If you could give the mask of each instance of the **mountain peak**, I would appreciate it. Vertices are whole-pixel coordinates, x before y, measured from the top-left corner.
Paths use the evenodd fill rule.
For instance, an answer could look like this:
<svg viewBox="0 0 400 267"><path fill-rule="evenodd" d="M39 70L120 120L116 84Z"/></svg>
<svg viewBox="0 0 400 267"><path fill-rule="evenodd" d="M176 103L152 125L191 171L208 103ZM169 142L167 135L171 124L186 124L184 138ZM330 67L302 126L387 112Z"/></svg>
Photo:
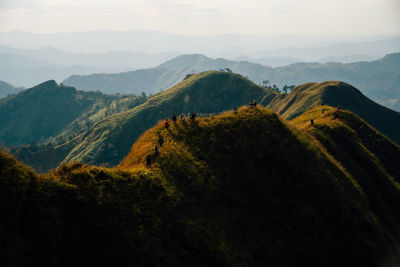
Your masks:
<svg viewBox="0 0 400 267"><path fill-rule="evenodd" d="M159 65L159 67L168 68L175 68L188 67L192 67L192 68L204 61L208 61L213 59L209 58L202 54L187 54L185 55L181 55Z"/></svg>

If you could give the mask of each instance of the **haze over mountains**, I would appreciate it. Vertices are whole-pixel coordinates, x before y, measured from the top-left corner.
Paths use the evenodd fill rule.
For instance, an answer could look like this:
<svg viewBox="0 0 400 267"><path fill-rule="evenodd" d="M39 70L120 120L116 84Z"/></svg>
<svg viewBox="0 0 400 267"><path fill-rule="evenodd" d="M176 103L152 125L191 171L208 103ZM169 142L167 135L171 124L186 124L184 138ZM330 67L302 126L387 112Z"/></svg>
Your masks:
<svg viewBox="0 0 400 267"><path fill-rule="evenodd" d="M82 32L47 34L39 34L16 30L9 32L0 32L0 63L0 79L17 86L31 87L47 80L53 79L59 82L74 74L78 75L103 72L121 72L153 67L179 55L191 53L200 53L208 56L236 60L245 60L273 67L282 66L297 62L320 62L335 61L345 63L357 61L369 61L400 50L400 37L396 36L358 37L318 37L280 36L225 35L206 37L193 37L172 35L159 32L145 31L104 31Z"/></svg>
<svg viewBox="0 0 400 267"><path fill-rule="evenodd" d="M195 73L207 70L216 70L228 68L235 72L246 76L251 80L258 83L267 79L271 85L275 84L282 88L285 85L296 85L313 81L339 80L350 83L358 88L366 95L372 99L386 106L396 110L400 110L400 53L390 54L379 60L368 62L360 62L344 64L338 63L328 63L324 64L314 63L298 63L283 67L273 68L244 61L232 61L221 58L213 59L200 54L187 55L179 56L164 63L155 68L115 74L94 74L86 76L73 75L62 82L83 90L98 90L109 93L122 92L139 93L143 91L147 93L155 93L162 89L166 89L182 80L187 73Z"/></svg>
<svg viewBox="0 0 400 267"><path fill-rule="evenodd" d="M70 52L103 53L115 51L139 51L143 53L155 54L176 51L183 53L201 53L216 57L256 56L257 58L267 56L299 57L305 60L317 60L324 57L331 56L367 55L381 56L398 51L400 42L400 36L372 36L368 37L356 36L352 37L306 36L273 35L264 36L229 34L203 37L195 36L183 36L167 34L162 32L133 30L129 31L99 31L41 34L34 33L18 30L0 33L0 44L13 47L24 48L34 48L53 47Z"/></svg>

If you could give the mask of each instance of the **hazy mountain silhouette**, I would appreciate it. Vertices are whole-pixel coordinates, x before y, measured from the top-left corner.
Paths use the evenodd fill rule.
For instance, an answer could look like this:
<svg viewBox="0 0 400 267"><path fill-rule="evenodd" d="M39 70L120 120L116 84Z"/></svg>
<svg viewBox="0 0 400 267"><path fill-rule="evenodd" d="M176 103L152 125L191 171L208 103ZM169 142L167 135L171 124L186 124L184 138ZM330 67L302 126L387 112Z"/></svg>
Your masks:
<svg viewBox="0 0 400 267"><path fill-rule="evenodd" d="M12 85L6 82L0 80L0 98L5 97L8 95L13 94L15 94L24 89L20 87L15 87Z"/></svg>
<svg viewBox="0 0 400 267"><path fill-rule="evenodd" d="M298 63L283 67L274 68L243 61L238 62L220 58L216 59L209 58L201 54L185 55L177 57L162 64L158 68L115 74L99 74L87 76L71 76L63 82L82 90L100 90L106 92L137 92L155 93L161 88L165 89L181 81L186 74L208 70L218 70L222 68L229 68L234 72L246 76L251 80L257 83L266 80L281 87L285 85L296 85L305 83L332 80L340 80L351 84L358 88L366 95L375 101L394 109L400 110L400 53L395 53L378 60L369 62L360 62L347 64L333 63L322 64L318 63Z"/></svg>

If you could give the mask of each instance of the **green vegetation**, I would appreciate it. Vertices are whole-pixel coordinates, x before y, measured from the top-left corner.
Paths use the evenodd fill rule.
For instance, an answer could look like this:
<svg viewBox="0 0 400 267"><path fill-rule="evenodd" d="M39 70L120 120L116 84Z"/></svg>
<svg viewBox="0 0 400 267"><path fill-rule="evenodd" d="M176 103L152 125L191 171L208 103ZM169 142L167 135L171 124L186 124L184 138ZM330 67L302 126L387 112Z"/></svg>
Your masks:
<svg viewBox="0 0 400 267"><path fill-rule="evenodd" d="M277 95L274 91L266 89L251 82L247 79L237 74L223 72L209 71L192 76L166 91L160 93L151 97L144 103L128 111L116 114L101 121L93 126L85 133L73 140L77 145L66 158L65 161L81 160L86 163L97 164L108 164L113 166L119 163L122 159L128 153L131 146L144 131L152 127L161 119L170 117L174 114L178 115L182 113L186 114L192 112L209 114L231 109L236 106L240 106L246 104L253 99L259 101L267 101Z"/></svg>
<svg viewBox="0 0 400 267"><path fill-rule="evenodd" d="M400 113L393 111L378 104L365 97L361 92L352 86L346 83L338 81L328 81L319 83L309 83L298 86L293 89L291 93L279 95L269 103L264 104L287 119L292 119L302 114L313 107L324 104L348 110L358 115L379 131L387 136L400 145Z"/></svg>
<svg viewBox="0 0 400 267"><path fill-rule="evenodd" d="M325 111L317 107L288 123L272 112L263 108L240 108L237 115L227 112L215 116L174 123L167 129L160 123L143 134L132 147L131 151L118 167L111 169L88 166L80 163L71 163L61 166L46 176L39 176L6 154L0 152L0 193L2 241L1 265L114 266L322 266L388 266L400 263L395 257L399 247L400 200L399 173L400 148L360 119L347 111L336 112L334 108L325 106ZM165 140L156 157L154 148L160 136ZM309 125L309 118L315 118L314 126ZM149 156L152 160L151 165L146 163ZM164 91L163 97L170 96Z"/></svg>
<svg viewBox="0 0 400 267"><path fill-rule="evenodd" d="M111 114L132 108L141 103L146 99L145 97L127 96L122 98L115 96L109 96L99 93L78 91L71 87L59 85L54 81L47 81L35 87L23 91L17 94L0 100L0 142L7 146L14 145L28 144L32 142L44 141L50 137L53 142L60 143L82 131L87 129L96 122Z"/></svg>

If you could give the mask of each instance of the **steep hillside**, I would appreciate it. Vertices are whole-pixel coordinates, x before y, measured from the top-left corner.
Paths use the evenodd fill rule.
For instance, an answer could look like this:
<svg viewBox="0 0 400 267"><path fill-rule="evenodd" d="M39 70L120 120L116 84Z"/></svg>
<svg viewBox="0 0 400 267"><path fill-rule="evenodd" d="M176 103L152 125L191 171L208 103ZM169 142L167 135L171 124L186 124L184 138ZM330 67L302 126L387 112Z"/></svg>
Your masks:
<svg viewBox="0 0 400 267"><path fill-rule="evenodd" d="M0 100L0 142L7 146L26 144L33 142L43 141L48 138L58 136L57 140L62 141L74 134L88 128L95 122L113 113L122 111L131 108L145 100L145 98L133 96L127 96L121 100L116 96L109 96L99 93L78 91L74 88L62 85L58 85L55 81L48 81L31 88L23 91L15 95ZM107 107L111 107L109 111L102 110ZM113 104L119 106L113 108ZM131 104L126 105L127 101Z"/></svg>
<svg viewBox="0 0 400 267"><path fill-rule="evenodd" d="M298 63L283 67L273 68L245 61L233 61L220 58L214 59L198 54L179 56L162 64L157 68L117 74L99 74L88 76L73 76L63 82L84 90L108 90L112 88L112 92L132 92L132 90L143 91L150 93L156 92L161 88L167 88L181 81L185 74L210 70L229 68L234 72L245 76L256 83L266 80L281 87L285 85L297 85L309 82L318 82L330 80L340 80L351 84L358 88L371 99L392 108L400 111L400 53L387 54L383 59L367 62L359 62L346 64L336 63L321 64L317 63Z"/></svg>
<svg viewBox="0 0 400 267"><path fill-rule="evenodd" d="M132 148L130 153L120 164L121 169L144 165L151 159L151 169L162 173L177 187L183 198L193 203L187 211L194 209L192 216L197 229L203 227L214 231L210 236L217 243L223 243L231 264L274 266L384 266L389 262L392 246L398 242L400 213L398 204L400 199L399 184L399 171L394 166L400 164L400 148L374 130L364 122L346 111L346 119L339 114L337 119L333 120L334 107L324 113L325 125L334 132L328 142L312 141L318 135L311 130L316 128L328 135L328 130L322 129L322 121L316 116L316 127L309 127L308 112L290 127L268 110L243 108L236 116L232 112L211 118L204 118L195 123L179 122L167 129L160 125L145 133ZM165 141L158 156L154 155L154 147L161 135ZM203 216L209 220L202 221Z"/></svg>
<svg viewBox="0 0 400 267"><path fill-rule="evenodd" d="M142 135L118 168L110 169L89 166L76 163L61 166L47 176L39 177L14 159L0 151L0 205L1 209L0 226L2 230L0 264L6 266L23 266L29 264L39 266L107 266L111 265L160 266L379 266L397 266L400 262L398 257L400 236L400 192L399 181L400 148L351 113L326 106L323 114L320 106L298 117L289 124L271 111L261 108L241 108L236 116L232 111L216 116L198 119L194 122L178 121L167 129L160 123ZM160 136L165 140L158 155L154 155L154 148ZM310 116L315 118L314 126L309 125Z"/></svg>
<svg viewBox="0 0 400 267"><path fill-rule="evenodd" d="M400 113L393 111L374 102L365 96L357 89L347 83L336 81L329 81L318 83L309 83L298 86L290 93L281 95L277 97L271 102L265 104L269 107L280 114L287 119L291 119L301 114L317 105L324 104L349 110L362 118L378 130L399 144L400 144Z"/></svg>
<svg viewBox="0 0 400 267"><path fill-rule="evenodd" d="M263 99L272 99L276 94L275 92L256 85L240 75L229 73L211 71L195 75L164 92L157 94L149 99L143 104L133 109L110 117L96 124L85 133L73 140L77 145L71 153L66 157L65 161L82 160L87 163L100 164L107 163L111 165L117 164L128 152L130 147L143 132L156 124L159 120L170 117L174 112L177 116L182 113L187 114L188 112L205 113L215 113L230 109L236 106L247 104L250 100L254 99L259 102Z"/></svg>

